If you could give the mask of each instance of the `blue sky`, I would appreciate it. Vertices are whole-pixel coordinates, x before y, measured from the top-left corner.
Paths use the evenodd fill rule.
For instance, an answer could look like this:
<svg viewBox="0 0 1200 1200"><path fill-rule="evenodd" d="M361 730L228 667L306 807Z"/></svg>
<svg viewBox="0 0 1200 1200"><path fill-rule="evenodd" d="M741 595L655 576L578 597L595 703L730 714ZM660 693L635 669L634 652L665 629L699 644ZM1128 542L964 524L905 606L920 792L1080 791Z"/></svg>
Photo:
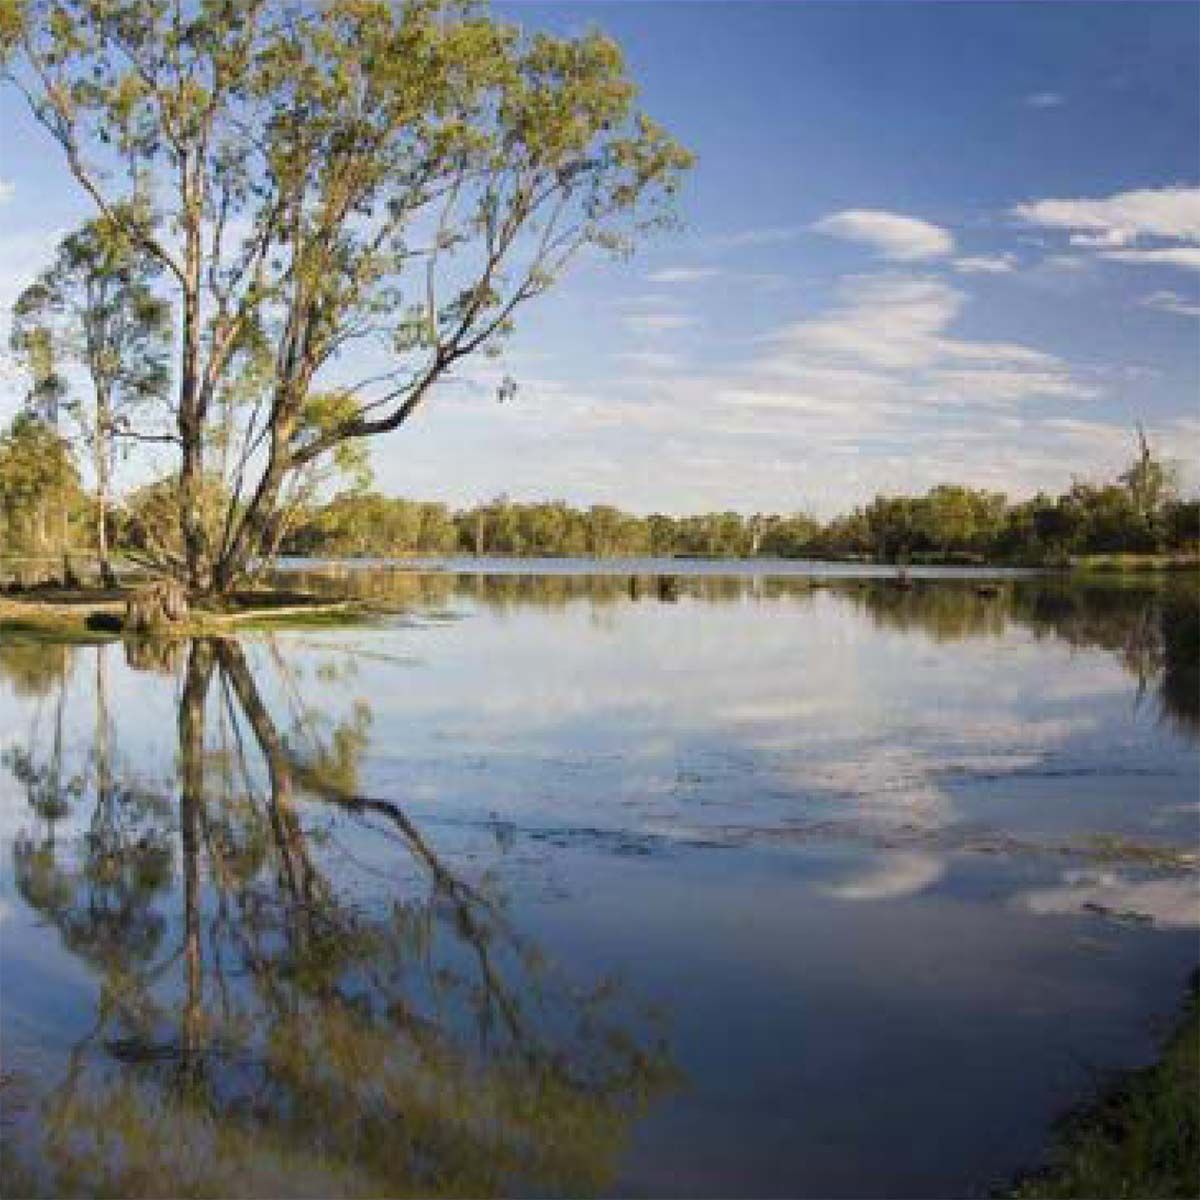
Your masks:
<svg viewBox="0 0 1200 1200"><path fill-rule="evenodd" d="M951 478L1021 494L1115 471L1131 454L1133 421L1144 421L1162 452L1183 462L1186 483L1196 486L1200 425L1200 6L1180 3L659 3L504 4L497 11L528 26L575 33L595 23L623 43L646 108L699 156L682 201L683 229L658 237L626 262L589 261L524 316L503 364L461 373L405 428L374 445L378 485L393 493L468 502L498 494L615 503L639 510L839 510L887 490L917 490ZM0 304L8 304L62 232L88 213L51 144L10 92L0 98ZM495 403L494 380L505 370L520 382L515 402ZM0 386L0 416L16 406L21 384L10 372Z"/></svg>

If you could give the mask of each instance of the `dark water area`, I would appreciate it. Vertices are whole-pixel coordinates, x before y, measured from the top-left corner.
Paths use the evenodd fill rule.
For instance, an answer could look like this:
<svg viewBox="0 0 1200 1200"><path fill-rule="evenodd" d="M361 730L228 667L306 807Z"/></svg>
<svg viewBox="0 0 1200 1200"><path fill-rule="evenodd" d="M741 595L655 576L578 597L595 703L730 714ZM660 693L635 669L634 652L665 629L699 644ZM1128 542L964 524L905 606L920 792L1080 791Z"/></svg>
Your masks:
<svg viewBox="0 0 1200 1200"><path fill-rule="evenodd" d="M838 578L637 564L592 574L573 569L332 569L294 563L288 585L370 599L388 611L365 626L288 630L233 639L81 646L0 642L0 1190L3 1194L983 1196L1041 1158L1055 1119L1112 1071L1148 1062L1199 959L1200 596L1194 580L1133 586L1027 575Z"/></svg>

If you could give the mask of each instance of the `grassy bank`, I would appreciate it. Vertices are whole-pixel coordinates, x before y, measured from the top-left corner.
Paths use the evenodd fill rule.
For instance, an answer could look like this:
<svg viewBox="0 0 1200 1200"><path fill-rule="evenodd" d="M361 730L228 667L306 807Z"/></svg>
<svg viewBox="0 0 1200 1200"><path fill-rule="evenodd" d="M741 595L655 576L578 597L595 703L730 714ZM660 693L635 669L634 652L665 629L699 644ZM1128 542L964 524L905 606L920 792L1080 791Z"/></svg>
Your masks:
<svg viewBox="0 0 1200 1200"><path fill-rule="evenodd" d="M1046 1168L1021 1180L1010 1195L1022 1199L1073 1197L1113 1200L1128 1198L1200 1197L1200 977L1192 979L1183 1017L1165 1044L1159 1061L1149 1068L1124 1074L1093 1104L1066 1119Z"/></svg>
<svg viewBox="0 0 1200 1200"><path fill-rule="evenodd" d="M1193 553L1139 554L1121 553L1117 554L1093 554L1072 557L1071 568L1076 571L1110 573L1143 573L1147 572L1200 571L1200 555Z"/></svg>
<svg viewBox="0 0 1200 1200"><path fill-rule="evenodd" d="M121 637L126 596L121 590L45 588L35 595L0 596L0 635L8 640L39 639L88 644L100 643ZM187 618L161 630L160 637L218 636L235 632L284 627L321 627L358 622L371 615L364 604L350 600L335 600L292 591L255 591L236 594L220 607L193 607Z"/></svg>

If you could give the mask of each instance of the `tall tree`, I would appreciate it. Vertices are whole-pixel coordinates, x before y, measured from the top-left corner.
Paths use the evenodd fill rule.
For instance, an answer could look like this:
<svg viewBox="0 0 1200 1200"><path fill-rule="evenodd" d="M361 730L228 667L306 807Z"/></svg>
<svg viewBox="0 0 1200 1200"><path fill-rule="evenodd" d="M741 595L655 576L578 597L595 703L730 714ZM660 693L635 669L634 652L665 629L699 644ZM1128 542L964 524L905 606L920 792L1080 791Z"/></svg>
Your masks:
<svg viewBox="0 0 1200 1200"><path fill-rule="evenodd" d="M619 47L596 31L572 40L521 32L469 0L195 0L22 0L0 24L8 74L61 147L73 176L101 209L162 264L177 301L182 331L176 361L181 513L187 581L194 592L224 591L277 544L281 508L296 475L347 444L403 426L451 368L474 354L496 350L523 304L547 291L564 268L586 248L626 251L639 234L670 219L670 200L692 157L637 108ZM213 425L238 436L230 462L230 517L214 539L199 518L197 498L211 465ZM153 210L162 219L155 225L135 214Z"/></svg>
<svg viewBox="0 0 1200 1200"><path fill-rule="evenodd" d="M96 543L101 575L108 586L115 583L109 555L108 530L112 477L117 441L123 437L170 439L174 436L141 430L146 403L165 399L169 388L170 306L153 292L154 277L162 271L158 261L123 231L126 218L102 217L89 222L60 242L54 262L21 294L14 308L12 348L26 363L34 382L33 395L39 410L56 422L60 407L68 409L91 455L96 487ZM73 360L82 365L89 380L90 397L85 398L71 390L57 364Z"/></svg>

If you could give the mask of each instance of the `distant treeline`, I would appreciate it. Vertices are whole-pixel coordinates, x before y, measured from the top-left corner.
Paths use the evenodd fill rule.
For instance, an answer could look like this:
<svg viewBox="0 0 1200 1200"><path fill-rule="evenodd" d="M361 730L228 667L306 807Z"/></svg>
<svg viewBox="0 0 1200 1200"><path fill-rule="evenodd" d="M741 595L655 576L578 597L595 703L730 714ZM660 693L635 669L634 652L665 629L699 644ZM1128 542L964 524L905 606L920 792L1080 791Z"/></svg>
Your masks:
<svg viewBox="0 0 1200 1200"><path fill-rule="evenodd" d="M503 497L458 512L442 503L390 498L365 489L342 493L323 505L298 501L279 516L276 543L279 553L322 557L462 554L615 557L656 556L721 558L800 557L904 562L1048 564L1087 554L1195 554L1200 542L1200 500L1180 498L1172 475L1142 440L1138 457L1116 480L1103 484L1076 482L1065 493L1012 502L1003 494L952 484L941 485L920 496L877 496L871 503L824 523L807 514L746 516L735 512L682 516L632 514L604 504L578 509L563 502L519 503ZM0 558L26 556L59 559L94 546L99 513L95 497L83 487L72 444L40 421L21 415L0 436ZM105 523L110 547L134 561L182 563L179 491L174 478L164 478L132 492L106 510ZM203 488L196 504L199 520L218 540L224 515L239 508L215 478Z"/></svg>
<svg viewBox="0 0 1200 1200"><path fill-rule="evenodd" d="M727 512L678 517L659 514L639 516L603 504L580 510L562 502L520 503L501 498L468 510L453 511L444 504L386 497L374 492L342 495L303 514L280 548L287 554L326 557L464 553L481 555L630 557L643 555L718 558L756 557L866 559L891 562L904 561L1048 563L1090 553L1174 553L1194 551L1200 538L1200 501L1141 495L1126 477L1105 486L1077 483L1062 495L1011 502L1003 495L958 485L941 485L918 497L881 496L865 506L824 523L807 515L745 515Z"/></svg>

